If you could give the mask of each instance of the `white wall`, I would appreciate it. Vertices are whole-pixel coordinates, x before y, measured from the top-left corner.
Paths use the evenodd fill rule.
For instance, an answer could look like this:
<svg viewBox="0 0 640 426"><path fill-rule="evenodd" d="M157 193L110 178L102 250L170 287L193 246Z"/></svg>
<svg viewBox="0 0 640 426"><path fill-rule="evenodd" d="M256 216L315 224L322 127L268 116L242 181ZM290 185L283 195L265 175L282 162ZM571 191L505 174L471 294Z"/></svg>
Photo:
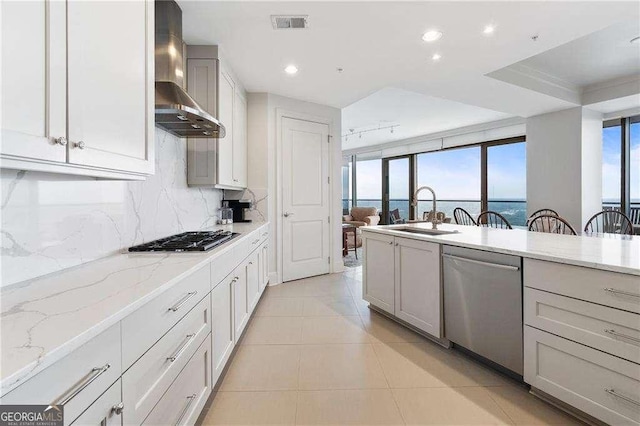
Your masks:
<svg viewBox="0 0 640 426"><path fill-rule="evenodd" d="M188 230L197 230L214 225L221 198L221 191L204 188L188 188L186 182L186 142L156 128L156 173L145 181L132 182L105 180L59 174L52 174L1 169L0 179L2 187L1 223L2 244L1 265L3 286L57 271L115 253L129 246Z"/></svg>
<svg viewBox="0 0 640 426"><path fill-rule="evenodd" d="M342 236L340 227L341 209L341 182L339 178L342 157L341 150L341 113L339 109L272 94L260 93L251 93L248 97L248 111L249 129L248 134L249 154L249 188L256 194L266 187L266 203L259 207L259 212L271 221L270 279L272 284L282 282L281 262L277 238L281 224L281 218L278 214L277 183L276 155L277 135L277 111L305 114L326 119L330 124L332 155L331 162L332 190L332 216L337 219L333 222L331 241L332 273L343 270L341 247Z"/></svg>
<svg viewBox="0 0 640 426"><path fill-rule="evenodd" d="M602 118L599 113L579 107L532 117L527 120L527 209L529 214L541 208L552 208L569 221L577 230L581 230L590 216L601 209L602 179Z"/></svg>

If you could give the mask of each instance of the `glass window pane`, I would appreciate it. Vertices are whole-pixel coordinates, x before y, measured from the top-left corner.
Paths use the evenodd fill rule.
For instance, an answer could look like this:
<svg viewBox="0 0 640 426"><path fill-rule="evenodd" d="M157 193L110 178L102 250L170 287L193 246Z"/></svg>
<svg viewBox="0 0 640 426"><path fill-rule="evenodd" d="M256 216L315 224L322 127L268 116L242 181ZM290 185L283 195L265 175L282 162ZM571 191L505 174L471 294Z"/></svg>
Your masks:
<svg viewBox="0 0 640 426"><path fill-rule="evenodd" d="M356 189L357 205L365 207L376 207L380 213L382 209L382 202L381 198L382 192L382 160L377 159L371 160L357 160L356 169Z"/></svg>
<svg viewBox="0 0 640 426"><path fill-rule="evenodd" d="M512 226L526 226L527 213L526 208L526 146L524 142L487 147L487 187L488 209L499 213L505 217Z"/></svg>
<svg viewBox="0 0 640 426"><path fill-rule="evenodd" d="M348 214L352 206L352 157L348 156L343 158L342 171L342 202L343 214Z"/></svg>
<svg viewBox="0 0 640 426"><path fill-rule="evenodd" d="M621 127L620 125L603 128L602 163L602 199L603 207L620 207L621 183Z"/></svg>
<svg viewBox="0 0 640 426"><path fill-rule="evenodd" d="M389 202L388 211L391 212L398 208L399 219L409 220L410 199L409 188L410 179L409 174L409 166L410 162L408 157L388 160L389 174ZM388 223L393 223L390 219Z"/></svg>
<svg viewBox="0 0 640 426"><path fill-rule="evenodd" d="M425 153L417 155L417 187L428 186L434 189L437 199L437 210L445 213L446 217L453 218L453 210L457 207L465 208L475 218L481 211L481 174L480 147L472 147ZM430 192L424 190L419 194L417 219L422 219L423 213L432 210L432 197Z"/></svg>
<svg viewBox="0 0 640 426"><path fill-rule="evenodd" d="M630 208L640 208L640 122L630 124Z"/></svg>

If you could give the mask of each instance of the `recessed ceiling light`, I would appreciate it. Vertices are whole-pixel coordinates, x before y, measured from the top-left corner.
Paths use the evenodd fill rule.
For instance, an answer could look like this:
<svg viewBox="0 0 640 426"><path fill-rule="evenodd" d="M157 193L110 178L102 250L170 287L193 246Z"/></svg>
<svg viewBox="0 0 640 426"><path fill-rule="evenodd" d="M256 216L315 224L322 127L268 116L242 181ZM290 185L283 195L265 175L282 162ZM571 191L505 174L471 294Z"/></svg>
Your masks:
<svg viewBox="0 0 640 426"><path fill-rule="evenodd" d="M437 53L432 56L432 60L437 61L441 59L441 55Z"/></svg>
<svg viewBox="0 0 640 426"><path fill-rule="evenodd" d="M488 25L484 27L483 33L486 35L492 34L495 30L495 26L491 25Z"/></svg>
<svg viewBox="0 0 640 426"><path fill-rule="evenodd" d="M428 42L432 42L438 40L443 36L442 32L436 30L432 30L423 34L422 39L423 41Z"/></svg>
<svg viewBox="0 0 640 426"><path fill-rule="evenodd" d="M297 66L293 65L288 65L284 70L287 74L292 75L296 74L298 71L298 70Z"/></svg>
<svg viewBox="0 0 640 426"><path fill-rule="evenodd" d="M630 40L630 43L634 43L636 44L640 43L640 36L638 36Z"/></svg>

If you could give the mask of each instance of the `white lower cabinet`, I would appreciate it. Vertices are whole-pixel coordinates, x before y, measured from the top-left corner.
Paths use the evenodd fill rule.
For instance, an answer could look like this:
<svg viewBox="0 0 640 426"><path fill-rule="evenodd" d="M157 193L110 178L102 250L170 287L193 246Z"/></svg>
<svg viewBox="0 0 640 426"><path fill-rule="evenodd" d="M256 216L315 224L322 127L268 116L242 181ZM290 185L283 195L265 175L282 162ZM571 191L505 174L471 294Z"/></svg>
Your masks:
<svg viewBox="0 0 640 426"><path fill-rule="evenodd" d="M364 257L363 268L363 298L374 306L387 312L421 330L438 338L442 336L441 277L440 244L367 232L363 236Z"/></svg>
<svg viewBox="0 0 640 426"><path fill-rule="evenodd" d="M640 366L636 364L537 329L525 325L524 335L525 355L524 380L532 386L600 420L612 425L636 425L640 423Z"/></svg>
<svg viewBox="0 0 640 426"><path fill-rule="evenodd" d="M124 403L127 408L124 418L126 424L140 424L147 416L167 389L180 373L196 350L210 334L211 328L211 301L208 295L136 362L123 376L123 393Z"/></svg>
<svg viewBox="0 0 640 426"><path fill-rule="evenodd" d="M229 276L227 279L219 283L211 292L212 308L212 369L213 383L215 384L222 372L234 348L234 335L232 301L232 290L233 292L232 276Z"/></svg>
<svg viewBox="0 0 640 426"><path fill-rule="evenodd" d="M367 232L363 237L363 296L364 300L389 313L394 314L395 308L395 288L394 257L395 259L394 237L390 236Z"/></svg>
<svg viewBox="0 0 640 426"><path fill-rule="evenodd" d="M211 363L211 339L210 334L200 346L179 375L159 401L143 423L149 425L193 425L197 419L204 405L212 390L210 369Z"/></svg>
<svg viewBox="0 0 640 426"><path fill-rule="evenodd" d="M249 318L249 306L247 294L247 267L245 262L241 266L234 271L233 284L233 302L234 324L234 343L238 342L247 323Z"/></svg>
<svg viewBox="0 0 640 426"><path fill-rule="evenodd" d="M440 339L442 326L441 315L441 282L440 259L440 244L401 238L395 238L395 316L420 329Z"/></svg>
<svg viewBox="0 0 640 426"><path fill-rule="evenodd" d="M81 426L89 425L102 426L112 426L121 425L123 421L122 415L124 410L124 405L121 396L121 381L118 380L88 408L71 424Z"/></svg>
<svg viewBox="0 0 640 426"><path fill-rule="evenodd" d="M254 309L260 299L261 291L261 286L259 254L259 250L255 250L250 256L246 267L247 277L247 293L249 308L250 312Z"/></svg>

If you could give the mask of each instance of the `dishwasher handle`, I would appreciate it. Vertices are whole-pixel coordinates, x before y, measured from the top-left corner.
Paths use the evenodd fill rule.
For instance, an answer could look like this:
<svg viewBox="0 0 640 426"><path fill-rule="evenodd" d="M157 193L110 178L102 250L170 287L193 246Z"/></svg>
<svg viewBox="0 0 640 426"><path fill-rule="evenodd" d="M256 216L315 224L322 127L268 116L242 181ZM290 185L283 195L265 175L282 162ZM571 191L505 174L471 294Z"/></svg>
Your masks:
<svg viewBox="0 0 640 426"><path fill-rule="evenodd" d="M476 260L449 254L442 254L442 258L446 258L470 263L483 266L496 268L505 270L516 271L520 270L520 267L516 266L499 264L495 263Z"/></svg>

